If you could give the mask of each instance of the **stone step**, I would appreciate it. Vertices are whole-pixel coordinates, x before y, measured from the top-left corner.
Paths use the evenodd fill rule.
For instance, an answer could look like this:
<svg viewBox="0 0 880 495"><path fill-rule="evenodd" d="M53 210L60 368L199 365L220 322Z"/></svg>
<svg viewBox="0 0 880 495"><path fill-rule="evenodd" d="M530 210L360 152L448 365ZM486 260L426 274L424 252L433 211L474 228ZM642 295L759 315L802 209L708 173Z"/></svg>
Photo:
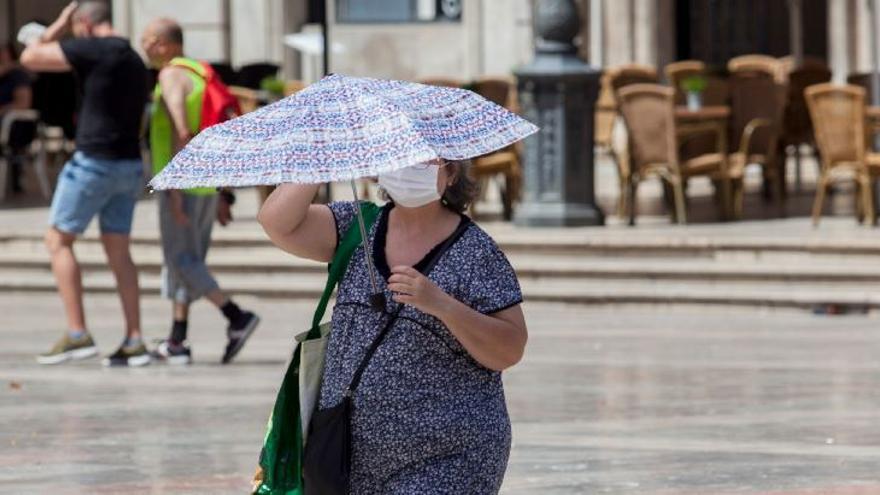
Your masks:
<svg viewBox="0 0 880 495"><path fill-rule="evenodd" d="M702 281L618 280L530 279L521 280L525 300L585 304L624 304L629 303L683 305L729 305L759 307L785 307L806 309L829 305L854 308L880 308L880 297L873 285L867 286L856 284L797 284L773 282L756 285L752 283L718 283ZM222 287L230 293L270 298L295 298L318 299L325 280L324 274L278 274L255 277L244 274L224 274L218 277ZM50 273L24 269L4 269L0 278L0 292L54 292L57 286ZM112 275L106 272L84 273L83 281L86 292L111 293L116 291ZM157 274L143 274L140 281L143 293L154 294L159 292L160 280Z"/></svg>
<svg viewBox="0 0 880 495"><path fill-rule="evenodd" d="M835 259L818 261L811 259L766 259L750 260L746 265L741 258L662 260L649 259L641 260L624 259L618 260L570 256L549 256L514 254L509 257L520 278L548 279L704 281L732 283L741 282L835 283L868 284L880 284L880 260L876 259L870 262ZM326 274L326 265L288 255L273 248L267 248L264 252L215 250L209 256L209 264L213 272L220 274L249 274L253 275L276 274ZM0 251L0 275L5 270L26 270L45 271L51 270L46 253ZM158 274L162 267L162 257L158 249L136 251L133 256L141 274ZM105 272L110 269L102 252L78 253L80 266L87 272Z"/></svg>
<svg viewBox="0 0 880 495"><path fill-rule="evenodd" d="M558 230L549 231L544 235L537 235L535 230L518 230L512 227L505 227L491 233L505 253L522 253L556 255L593 255L623 257L705 257L723 253L797 253L821 255L868 256L880 256L880 242L872 236L839 237L830 232L822 236L811 236L807 230L803 236L715 236L710 233L691 233L678 227L670 227L670 231L643 232L622 230L608 231L592 231L580 229L573 232ZM212 249L236 248L247 249L273 248L264 233L253 229L241 229L234 232L221 231L213 237ZM26 244L35 249L42 249L42 237L39 233L0 233L0 250L4 250L4 246ZM132 238L133 246L159 247L158 234L135 234ZM78 240L78 246L98 246L101 240L93 233L89 233Z"/></svg>

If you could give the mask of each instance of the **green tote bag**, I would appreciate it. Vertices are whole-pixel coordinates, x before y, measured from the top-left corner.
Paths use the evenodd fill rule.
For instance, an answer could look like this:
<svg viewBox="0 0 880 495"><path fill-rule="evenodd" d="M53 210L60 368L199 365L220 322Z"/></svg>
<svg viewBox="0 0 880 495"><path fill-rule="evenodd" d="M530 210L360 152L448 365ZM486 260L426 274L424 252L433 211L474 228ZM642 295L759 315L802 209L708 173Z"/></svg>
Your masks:
<svg viewBox="0 0 880 495"><path fill-rule="evenodd" d="M301 469L303 448L310 418L317 404L322 377L327 341L330 331L330 322L321 324L330 298L337 284L345 273L353 252L362 241L356 218L342 237L328 269L328 278L322 295L314 314L310 330L295 337L297 343L277 396L268 424L259 461L259 465L253 481L255 495L303 495ZM376 204L364 202L360 206L368 232L381 210Z"/></svg>

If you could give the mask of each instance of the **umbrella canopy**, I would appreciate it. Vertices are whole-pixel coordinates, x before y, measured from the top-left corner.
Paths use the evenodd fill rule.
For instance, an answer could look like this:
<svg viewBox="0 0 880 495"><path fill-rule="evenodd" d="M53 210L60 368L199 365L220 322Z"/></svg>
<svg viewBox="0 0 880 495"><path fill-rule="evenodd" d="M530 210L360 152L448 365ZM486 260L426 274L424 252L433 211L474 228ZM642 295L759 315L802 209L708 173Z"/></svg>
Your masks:
<svg viewBox="0 0 880 495"><path fill-rule="evenodd" d="M440 158L455 160L473 158L505 147L537 131L537 126L470 91L399 81L349 77L333 74L289 97L245 115L206 129L195 137L151 182L153 189L182 189L200 186L230 187L290 183L323 183L371 176Z"/></svg>

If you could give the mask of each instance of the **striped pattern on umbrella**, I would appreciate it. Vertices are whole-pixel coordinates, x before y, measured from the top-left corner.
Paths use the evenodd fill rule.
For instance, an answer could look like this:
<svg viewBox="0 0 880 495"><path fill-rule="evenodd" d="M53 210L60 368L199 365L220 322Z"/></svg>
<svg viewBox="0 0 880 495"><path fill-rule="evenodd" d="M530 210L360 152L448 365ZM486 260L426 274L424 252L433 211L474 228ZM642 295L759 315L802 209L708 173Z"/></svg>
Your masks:
<svg viewBox="0 0 880 495"><path fill-rule="evenodd" d="M537 131L537 127L518 116L470 91L453 88L431 86L410 82L330 75L300 92L250 113L204 130L191 141L151 183L154 189L181 189L202 186L244 186L289 183L322 183L367 177L440 158L451 159L473 158L505 147Z"/></svg>

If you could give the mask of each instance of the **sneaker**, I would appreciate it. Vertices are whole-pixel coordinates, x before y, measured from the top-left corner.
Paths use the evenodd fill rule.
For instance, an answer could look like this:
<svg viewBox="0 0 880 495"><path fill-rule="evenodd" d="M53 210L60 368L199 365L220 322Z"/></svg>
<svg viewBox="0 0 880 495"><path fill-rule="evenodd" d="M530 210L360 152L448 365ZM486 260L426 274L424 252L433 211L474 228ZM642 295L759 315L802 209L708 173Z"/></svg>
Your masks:
<svg viewBox="0 0 880 495"><path fill-rule="evenodd" d="M88 358L97 355L98 351L90 334L85 333L81 336L74 338L66 331L64 336L56 342L50 351L41 354L36 357L37 362L41 364L58 364L70 360L76 360Z"/></svg>
<svg viewBox="0 0 880 495"><path fill-rule="evenodd" d="M228 338L228 343L221 362L224 364L230 363L243 347L247 340L258 326L260 319L255 313L245 311L239 321L236 325L230 325L227 330Z"/></svg>
<svg viewBox="0 0 880 495"><path fill-rule="evenodd" d="M135 367L143 366L149 364L151 360L151 356L144 344L140 344L126 347L124 343L116 352L109 356L105 357L102 363L106 367L126 366Z"/></svg>
<svg viewBox="0 0 880 495"><path fill-rule="evenodd" d="M172 345L170 341L166 339L158 342L155 350L150 353L152 358L174 365L187 365L192 363L191 348L185 343Z"/></svg>

